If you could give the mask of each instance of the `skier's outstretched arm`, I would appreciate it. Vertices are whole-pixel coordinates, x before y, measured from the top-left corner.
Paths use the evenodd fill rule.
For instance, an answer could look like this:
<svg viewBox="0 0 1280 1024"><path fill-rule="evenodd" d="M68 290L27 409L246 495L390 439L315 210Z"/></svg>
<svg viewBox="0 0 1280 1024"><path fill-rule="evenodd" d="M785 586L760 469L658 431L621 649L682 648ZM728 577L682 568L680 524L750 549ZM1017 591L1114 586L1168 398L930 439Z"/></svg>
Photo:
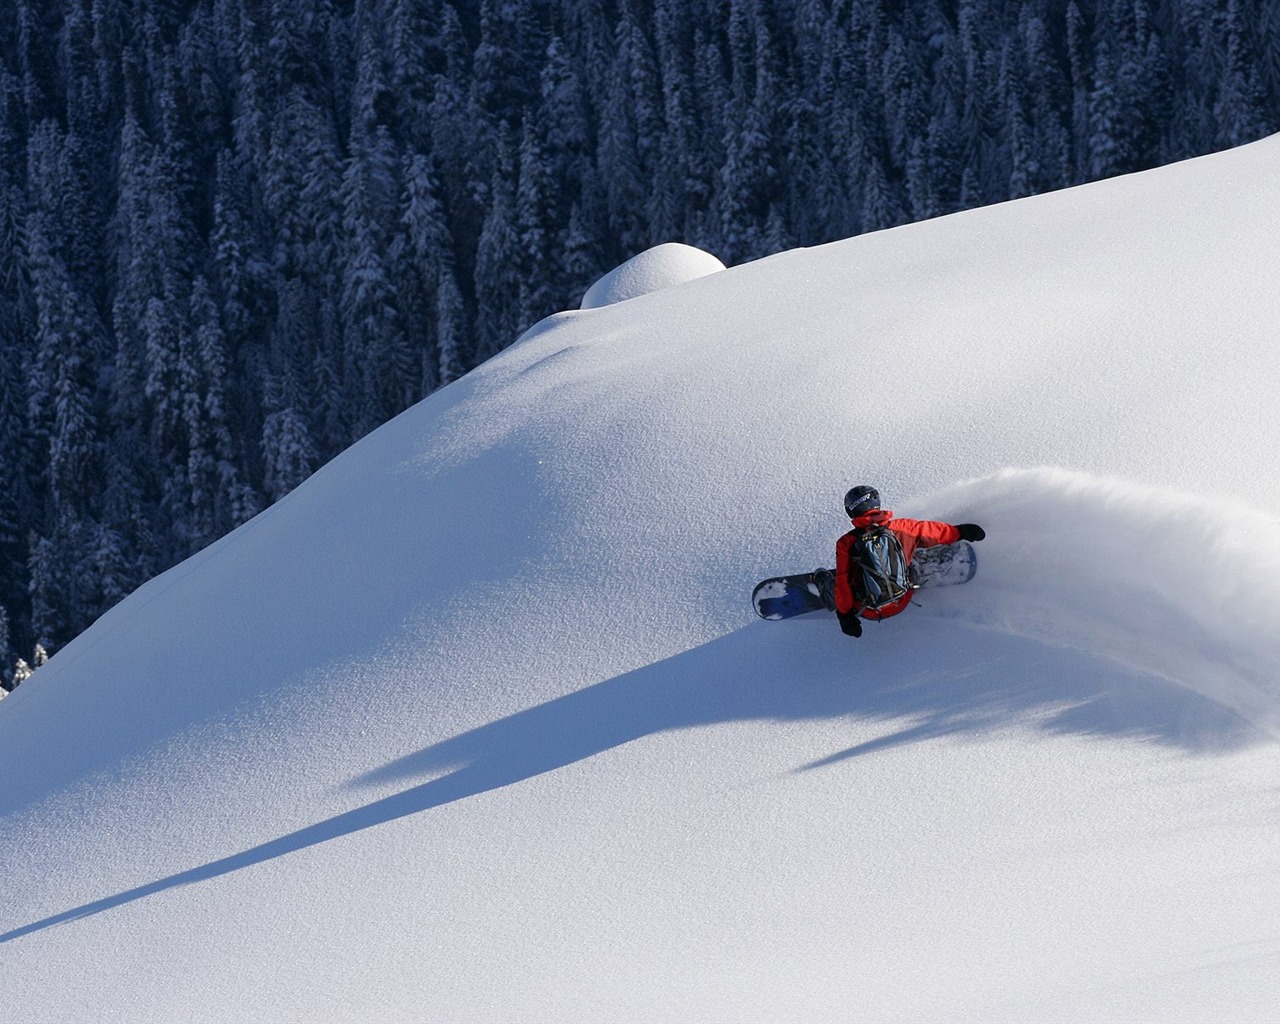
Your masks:
<svg viewBox="0 0 1280 1024"><path fill-rule="evenodd" d="M985 531L979 525L970 523L955 525L942 522L905 519L894 519L890 527L898 532L907 533L915 537L919 546L928 547L955 543L960 540L979 541L985 539Z"/></svg>

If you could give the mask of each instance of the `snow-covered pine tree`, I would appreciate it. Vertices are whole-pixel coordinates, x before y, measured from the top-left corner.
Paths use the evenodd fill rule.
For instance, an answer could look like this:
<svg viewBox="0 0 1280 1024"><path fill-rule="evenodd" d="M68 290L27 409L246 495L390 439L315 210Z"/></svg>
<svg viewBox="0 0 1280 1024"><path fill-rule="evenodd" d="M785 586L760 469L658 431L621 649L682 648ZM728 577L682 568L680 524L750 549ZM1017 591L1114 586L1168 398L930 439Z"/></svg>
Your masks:
<svg viewBox="0 0 1280 1024"><path fill-rule="evenodd" d="M269 413L264 420L262 443L264 463L264 481L269 500L276 501L296 487L317 468L319 460L304 417L292 405L287 405L277 411Z"/></svg>
<svg viewBox="0 0 1280 1024"><path fill-rule="evenodd" d="M560 248L565 290L562 294L562 308L570 309L578 307L586 291L601 274L604 222L599 191L590 175L584 184L582 196L573 205L567 227L561 237Z"/></svg>
<svg viewBox="0 0 1280 1024"><path fill-rule="evenodd" d="M580 193L583 177L589 169L593 129L590 105L580 71L570 46L558 35L554 35L549 42L540 76L540 128L543 134L541 139L551 178L556 183L559 200L557 211L561 218L558 225L563 226L573 197Z"/></svg>
<svg viewBox="0 0 1280 1024"><path fill-rule="evenodd" d="M554 267L558 254L552 249L556 239L555 183L542 140L546 129L535 114L523 122L519 155L519 174L515 202L515 229L517 233L519 324L529 326L559 310L556 277L545 268Z"/></svg>
<svg viewBox="0 0 1280 1024"><path fill-rule="evenodd" d="M1032 194L1040 176L1039 167L1033 145L1032 131L1024 110L1026 92L1020 53L1011 39L1005 46L1001 57L1000 74L1001 91L1005 107L1005 149L1009 171L1007 190L1010 198L1020 198Z"/></svg>
<svg viewBox="0 0 1280 1024"><path fill-rule="evenodd" d="M474 284L476 299L475 335L476 339L475 362L480 363L514 341L523 325L520 320L519 236L516 221L514 168L517 164L505 130L490 186L490 205L477 247Z"/></svg>
<svg viewBox="0 0 1280 1024"><path fill-rule="evenodd" d="M359 438L407 407L416 398L417 364L406 337L399 295L388 262L400 219L400 162L387 120L391 114L379 39L372 24L366 24L360 40L349 144L350 155L343 173L343 236L342 315L344 354L343 378L351 403L351 441Z"/></svg>
<svg viewBox="0 0 1280 1024"><path fill-rule="evenodd" d="M649 240L642 219L648 190L641 155L641 144L638 133L633 55L638 33L633 25L621 22L616 31L615 45L597 137L596 163L605 192L611 253L626 258L648 247Z"/></svg>
<svg viewBox="0 0 1280 1024"><path fill-rule="evenodd" d="M72 523L90 516L101 484L101 451L99 442L96 392L99 370L93 357L102 349L97 337L100 328L88 303L77 294L61 260L51 249L46 214L35 210L27 221L27 261L37 313L35 357L29 369L27 388L27 419L39 441L43 466L41 475L44 525ZM77 609L69 614L77 619L87 610Z"/></svg>
<svg viewBox="0 0 1280 1024"><path fill-rule="evenodd" d="M248 343L260 329L271 292L270 270L265 256L260 250L252 228L253 213L246 173L238 164L231 150L223 149L216 156L212 205L213 222L210 238L212 285L217 298L220 317L233 351Z"/></svg>
<svg viewBox="0 0 1280 1024"><path fill-rule="evenodd" d="M12 686L12 678L8 666L13 664L11 640L8 614L4 606L0 604L0 700L7 695Z"/></svg>
<svg viewBox="0 0 1280 1024"><path fill-rule="evenodd" d="M1088 100L1089 120L1088 149L1089 157L1088 172L1091 178L1098 179L1121 173L1125 170L1129 156L1126 146L1124 123L1125 117L1111 41L1104 39L1095 56L1094 86L1090 91Z"/></svg>
<svg viewBox="0 0 1280 1024"><path fill-rule="evenodd" d="M654 56L661 93L661 135L653 148L654 167L651 173L646 213L651 238L665 240L683 238L686 212L700 190L695 180L690 160L691 150L697 143L698 126L691 116L694 107L690 66L692 54L688 38L681 33L681 19L676 5L670 0L657 0L654 6Z"/></svg>
<svg viewBox="0 0 1280 1024"><path fill-rule="evenodd" d="M547 19L545 12L546 0L479 0L478 25L479 42L472 58L472 81L480 107L492 118L514 127L523 111L536 104L541 55L545 52Z"/></svg>
<svg viewBox="0 0 1280 1024"><path fill-rule="evenodd" d="M19 290L20 280L11 257L0 257L0 363L0 613L5 614L6 631L12 643L26 631L27 609L26 540L32 522L33 498L31 486L36 477L33 458L34 438L30 431L24 407L25 384L22 368L31 362L30 345L20 307L23 297ZM14 190L4 183L4 172L0 169L0 254L19 252ZM0 665L6 669L12 662L4 648L0 647Z"/></svg>
<svg viewBox="0 0 1280 1024"><path fill-rule="evenodd" d="M420 394L427 394L439 386L437 353L438 347L435 311L438 265L441 259L451 258L452 241L438 195L439 186L430 157L420 152L404 156L402 174L401 216L391 245L392 265L398 278L398 287L405 309L406 330L414 347L419 351L421 369L417 385Z"/></svg>
<svg viewBox="0 0 1280 1024"><path fill-rule="evenodd" d="M1246 14L1246 5L1239 0L1228 0L1224 16L1225 47L1221 78L1213 111L1218 127L1216 142L1223 147L1234 147L1266 135L1268 121L1264 106L1264 89L1262 81L1265 65L1256 54L1256 45ZM1275 49L1276 40L1272 38L1270 48Z"/></svg>
<svg viewBox="0 0 1280 1024"><path fill-rule="evenodd" d="M398 111L397 121L406 144L415 152L427 152L430 147L430 111L434 25L438 23L439 11L431 9L439 5L418 0L393 0L386 12L390 93Z"/></svg>
<svg viewBox="0 0 1280 1024"><path fill-rule="evenodd" d="M202 547L250 519L261 507L251 487L243 480L240 467L246 463L237 443L230 398L229 361L224 333L209 284L202 274L195 277L190 298L189 328L181 334L179 376L184 391L183 418L187 436L187 466L193 546Z"/></svg>
<svg viewBox="0 0 1280 1024"><path fill-rule="evenodd" d="M436 298L437 376L440 386L444 386L462 375L465 364L465 345L467 312L452 262L443 260L438 264Z"/></svg>
<svg viewBox="0 0 1280 1024"><path fill-rule="evenodd" d="M1034 193L1061 188L1072 182L1072 164L1069 132L1071 99L1064 67L1055 57L1048 19L1042 3L1024 7L1019 20L1019 54L1025 68L1022 78L1024 95L1023 108L1027 117L1036 172L1029 184Z"/></svg>

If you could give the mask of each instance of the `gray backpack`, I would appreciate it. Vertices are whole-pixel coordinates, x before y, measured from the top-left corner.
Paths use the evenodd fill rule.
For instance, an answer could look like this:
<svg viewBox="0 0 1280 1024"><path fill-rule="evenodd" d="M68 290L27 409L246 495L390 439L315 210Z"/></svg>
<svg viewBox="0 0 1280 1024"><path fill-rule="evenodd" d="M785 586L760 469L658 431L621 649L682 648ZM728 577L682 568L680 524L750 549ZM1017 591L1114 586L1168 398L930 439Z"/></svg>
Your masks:
<svg viewBox="0 0 1280 1024"><path fill-rule="evenodd" d="M884 526L872 526L860 530L851 549L853 564L851 578L855 597L864 609L878 610L896 602L916 588L911 579L907 560L900 541L892 531Z"/></svg>

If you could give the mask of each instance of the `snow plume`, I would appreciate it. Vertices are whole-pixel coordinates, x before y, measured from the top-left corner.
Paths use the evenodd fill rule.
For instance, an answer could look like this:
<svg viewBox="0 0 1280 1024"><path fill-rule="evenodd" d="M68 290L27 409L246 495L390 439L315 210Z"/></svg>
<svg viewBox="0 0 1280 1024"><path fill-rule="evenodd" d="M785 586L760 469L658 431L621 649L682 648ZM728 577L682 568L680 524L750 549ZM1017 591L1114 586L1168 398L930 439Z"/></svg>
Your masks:
<svg viewBox="0 0 1280 1024"><path fill-rule="evenodd" d="M1280 519L1230 501L1055 468L1007 471L955 485L920 503L935 518L982 523L989 535L980 550L980 576L966 594L948 595L946 611L994 629L1096 653L1194 690L1280 738Z"/></svg>

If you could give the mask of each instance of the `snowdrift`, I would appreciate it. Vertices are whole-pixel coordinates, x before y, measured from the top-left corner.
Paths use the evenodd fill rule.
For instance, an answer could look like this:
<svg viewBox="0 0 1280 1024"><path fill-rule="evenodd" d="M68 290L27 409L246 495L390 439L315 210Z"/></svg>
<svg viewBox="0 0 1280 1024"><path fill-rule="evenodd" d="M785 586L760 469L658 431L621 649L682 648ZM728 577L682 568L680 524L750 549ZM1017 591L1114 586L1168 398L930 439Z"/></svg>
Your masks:
<svg viewBox="0 0 1280 1024"><path fill-rule="evenodd" d="M0 935L6 1011L16 1019L250 1020L441 1019L1250 1019L1280 1002L1274 923L1280 856L1273 795L1280 671L1275 382L1280 376L1274 239L1280 231L1280 140L1187 164L772 258L543 321L508 350L366 438L272 509L120 604L0 706L0 848L7 852ZM899 512L983 523L980 576L849 642L825 614L782 624L755 620L747 598L756 579L830 563L848 485L873 482Z"/></svg>
<svg viewBox="0 0 1280 1024"><path fill-rule="evenodd" d="M600 278L587 290L581 302L581 309L594 309L687 282L725 269L724 264L716 257L698 248L680 243L670 242L653 247L633 257Z"/></svg>

